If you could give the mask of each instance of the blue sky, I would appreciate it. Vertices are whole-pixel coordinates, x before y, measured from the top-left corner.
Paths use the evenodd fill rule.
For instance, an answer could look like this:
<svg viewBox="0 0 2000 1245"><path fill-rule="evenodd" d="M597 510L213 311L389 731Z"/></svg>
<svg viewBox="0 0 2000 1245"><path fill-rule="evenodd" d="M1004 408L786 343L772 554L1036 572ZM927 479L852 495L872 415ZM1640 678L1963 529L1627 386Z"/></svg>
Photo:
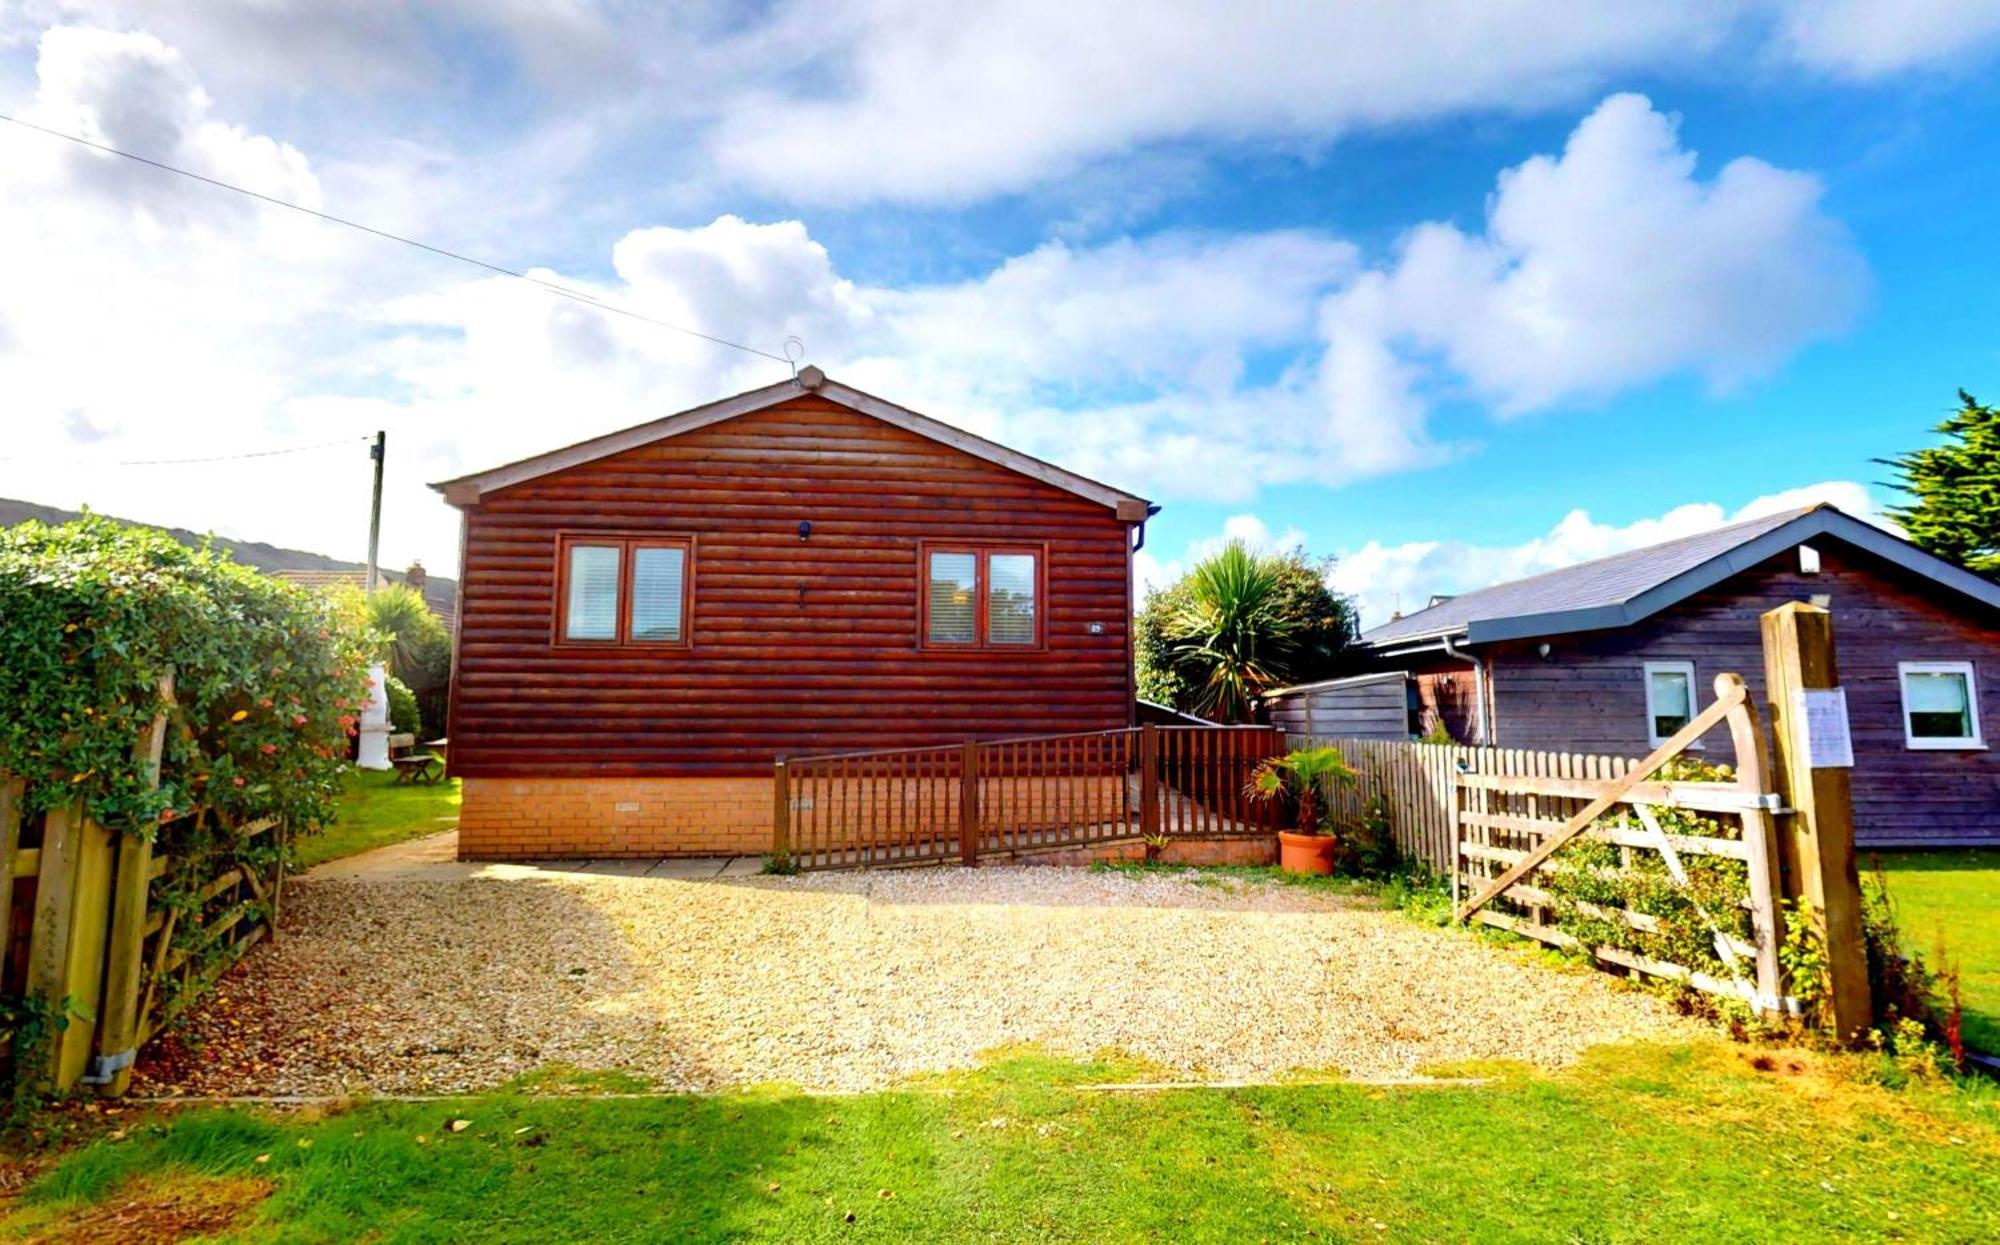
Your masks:
<svg viewBox="0 0 2000 1245"><path fill-rule="evenodd" d="M993 4L974 14L891 0L757 5L370 3L0 0L0 110L548 276L665 319L772 350L794 333L833 375L1161 501L1142 571L1165 577L1226 533L1343 557L1335 582L1377 619L1394 606L1817 497L1868 513L1889 499L1870 460L1923 442L1959 387L2000 395L2000 311L1996 311L2000 4L1791 0L1674 6L1438 0L1391 7ZM778 378L776 365L577 308L514 284L0 126L0 381L11 448L0 456L0 492L356 556L365 527L363 435L391 430L385 559L451 567L456 520L422 484ZM112 464L325 443L325 451L165 469Z"/></svg>

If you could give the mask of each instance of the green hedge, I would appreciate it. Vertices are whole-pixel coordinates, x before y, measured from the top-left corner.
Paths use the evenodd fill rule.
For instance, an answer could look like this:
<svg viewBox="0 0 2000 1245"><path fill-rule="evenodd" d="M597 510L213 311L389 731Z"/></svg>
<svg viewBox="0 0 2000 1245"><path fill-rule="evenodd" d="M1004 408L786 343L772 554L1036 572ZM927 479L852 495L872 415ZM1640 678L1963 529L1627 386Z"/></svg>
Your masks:
<svg viewBox="0 0 2000 1245"><path fill-rule="evenodd" d="M347 747L365 696L371 637L342 621L330 601L232 562L220 551L189 549L157 531L88 516L56 528L32 522L0 532L0 748L0 770L25 777L30 812L82 798L98 821L116 828L142 830L203 810L227 822L280 814L300 829L330 819ZM158 789L150 788L132 746L158 708L157 683L170 670L174 677L174 719Z"/></svg>

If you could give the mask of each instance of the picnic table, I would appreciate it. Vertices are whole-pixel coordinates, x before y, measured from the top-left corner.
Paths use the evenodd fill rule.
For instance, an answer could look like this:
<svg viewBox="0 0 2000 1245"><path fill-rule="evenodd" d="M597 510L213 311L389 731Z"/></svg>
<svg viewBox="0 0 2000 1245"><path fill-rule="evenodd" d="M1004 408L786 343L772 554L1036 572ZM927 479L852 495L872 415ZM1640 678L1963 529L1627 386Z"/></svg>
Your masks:
<svg viewBox="0 0 2000 1245"><path fill-rule="evenodd" d="M395 783L399 785L433 785L445 775L449 739L445 736L422 745L427 751L408 750L389 758L396 769ZM414 743L405 743L406 748L414 748Z"/></svg>

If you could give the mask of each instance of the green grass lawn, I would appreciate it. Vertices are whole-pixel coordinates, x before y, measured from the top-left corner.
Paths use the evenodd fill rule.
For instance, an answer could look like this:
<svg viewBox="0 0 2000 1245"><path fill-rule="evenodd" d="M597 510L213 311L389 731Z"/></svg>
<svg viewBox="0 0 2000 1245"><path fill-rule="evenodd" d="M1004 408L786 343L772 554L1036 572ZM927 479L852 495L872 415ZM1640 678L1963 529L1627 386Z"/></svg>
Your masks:
<svg viewBox="0 0 2000 1245"><path fill-rule="evenodd" d="M1574 1072L1549 1076L1489 1067L1490 1084L1437 1088L1308 1084L1240 1090L1090 1091L1080 1085L1147 1075L1131 1065L1059 1063L1030 1053L899 1091L830 1099L778 1091L618 1100L505 1093L428 1103L367 1102L332 1114L265 1115L245 1109L198 1109L124 1124L123 1135L73 1151L36 1181L0 1222L0 1236L66 1230L85 1240L132 1236L152 1215L242 1241L712 1240L1087 1240L1632 1241L1968 1240L2000 1237L2000 1097L1989 1087L1889 1090L1849 1078L1857 1062L1709 1044L1602 1048Z"/></svg>
<svg viewBox="0 0 2000 1245"><path fill-rule="evenodd" d="M434 785L395 785L393 773L350 770L335 823L316 834L299 838L296 848L301 869L326 861L449 829L457 824L460 796L458 779L446 779Z"/></svg>
<svg viewBox="0 0 2000 1245"><path fill-rule="evenodd" d="M1933 959L1932 950L1942 937L1946 961L1956 964L1960 972L1965 1016L1964 1035L1968 1043L1985 1052L2000 1055L2000 850L1938 850L1879 854L1909 947Z"/></svg>

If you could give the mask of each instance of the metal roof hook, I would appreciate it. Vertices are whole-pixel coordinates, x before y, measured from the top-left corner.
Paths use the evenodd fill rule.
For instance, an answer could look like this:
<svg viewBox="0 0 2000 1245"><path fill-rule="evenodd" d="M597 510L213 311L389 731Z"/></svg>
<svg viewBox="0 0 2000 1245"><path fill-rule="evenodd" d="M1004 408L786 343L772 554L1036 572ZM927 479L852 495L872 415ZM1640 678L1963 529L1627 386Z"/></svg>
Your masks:
<svg viewBox="0 0 2000 1245"><path fill-rule="evenodd" d="M790 363L794 381L797 382L801 363L806 354L806 345L801 337L791 334L784 339L782 350L786 360Z"/></svg>

